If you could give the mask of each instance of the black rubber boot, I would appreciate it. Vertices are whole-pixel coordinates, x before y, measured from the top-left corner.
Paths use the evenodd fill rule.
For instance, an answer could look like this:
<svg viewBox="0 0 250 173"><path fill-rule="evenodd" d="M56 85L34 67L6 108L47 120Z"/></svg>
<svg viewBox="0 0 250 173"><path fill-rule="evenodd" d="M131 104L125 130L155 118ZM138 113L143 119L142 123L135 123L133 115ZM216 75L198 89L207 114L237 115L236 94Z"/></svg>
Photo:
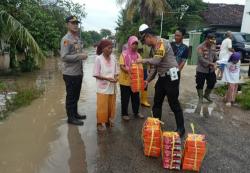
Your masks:
<svg viewBox="0 0 250 173"><path fill-rule="evenodd" d="M175 113L175 118L177 127L176 132L178 132L178 134L179 134L181 138L185 135L185 130L184 123L183 112L182 111L180 112Z"/></svg>
<svg viewBox="0 0 250 173"><path fill-rule="evenodd" d="M86 115L80 115L78 112L78 110L76 106L74 109L74 117L77 119L83 120L86 119Z"/></svg>
<svg viewBox="0 0 250 173"><path fill-rule="evenodd" d="M84 122L81 121L76 118L75 119L75 114L73 110L67 110L68 120L66 121L70 124L77 125L81 126L84 125Z"/></svg>

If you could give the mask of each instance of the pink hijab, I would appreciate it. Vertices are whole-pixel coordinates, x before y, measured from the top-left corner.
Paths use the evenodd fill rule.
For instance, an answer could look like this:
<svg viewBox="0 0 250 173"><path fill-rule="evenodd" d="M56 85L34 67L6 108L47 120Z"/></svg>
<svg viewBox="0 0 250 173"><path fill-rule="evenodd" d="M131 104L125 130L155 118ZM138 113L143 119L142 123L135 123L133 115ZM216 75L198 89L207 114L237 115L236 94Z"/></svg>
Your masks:
<svg viewBox="0 0 250 173"><path fill-rule="evenodd" d="M133 51L131 47L132 47L132 44L136 42L138 43L138 38L135 36L130 36L128 40L128 44L127 42L128 47L127 49L122 52L122 53L124 57L125 63L124 61L126 69L130 69L131 64L136 60L138 59L138 55L137 51Z"/></svg>

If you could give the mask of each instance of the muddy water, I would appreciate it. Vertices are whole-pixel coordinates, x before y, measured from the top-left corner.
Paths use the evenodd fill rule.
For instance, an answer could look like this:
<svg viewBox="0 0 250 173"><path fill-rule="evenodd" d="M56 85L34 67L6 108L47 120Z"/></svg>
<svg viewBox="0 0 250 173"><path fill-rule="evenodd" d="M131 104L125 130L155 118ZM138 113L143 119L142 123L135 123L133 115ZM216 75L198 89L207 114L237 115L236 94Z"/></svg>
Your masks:
<svg viewBox="0 0 250 173"><path fill-rule="evenodd" d="M46 63L45 68L38 72L31 74L27 74L21 77L14 78L21 87L32 86L42 87L45 91L43 96L32 102L32 104L26 107L20 109L10 114L9 118L0 124L0 173L11 173L20 172L24 173L45 172L52 172L56 173L69 172L88 172L84 170L95 168L94 160L87 164L85 157L86 153L88 156L97 155L92 151L85 153L85 145L87 145L95 150L96 141L95 120L95 92L95 82L91 75L94 57L93 54L85 64L86 74L83 84L83 93L82 91L79 106L79 112L88 114L88 119L85 126L80 128L73 126L68 126L65 122L66 120L64 107L65 89L61 74L59 70L59 61L56 59L48 59ZM88 136L92 136L90 140L84 140L84 138L88 138ZM87 141L89 142L84 144L83 141ZM88 100L87 104L84 103Z"/></svg>

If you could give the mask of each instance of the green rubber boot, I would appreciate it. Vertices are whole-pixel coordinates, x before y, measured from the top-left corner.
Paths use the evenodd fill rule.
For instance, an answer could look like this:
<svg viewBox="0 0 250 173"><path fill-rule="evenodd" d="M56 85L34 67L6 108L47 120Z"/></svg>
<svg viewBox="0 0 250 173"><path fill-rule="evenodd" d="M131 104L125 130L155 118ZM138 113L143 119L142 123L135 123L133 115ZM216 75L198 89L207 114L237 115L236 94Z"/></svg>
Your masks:
<svg viewBox="0 0 250 173"><path fill-rule="evenodd" d="M203 89L197 89L197 91L199 99L199 103L203 103Z"/></svg>
<svg viewBox="0 0 250 173"><path fill-rule="evenodd" d="M210 95L212 91L212 89L206 89L205 92L204 97L207 101L212 102L211 97L210 99Z"/></svg>

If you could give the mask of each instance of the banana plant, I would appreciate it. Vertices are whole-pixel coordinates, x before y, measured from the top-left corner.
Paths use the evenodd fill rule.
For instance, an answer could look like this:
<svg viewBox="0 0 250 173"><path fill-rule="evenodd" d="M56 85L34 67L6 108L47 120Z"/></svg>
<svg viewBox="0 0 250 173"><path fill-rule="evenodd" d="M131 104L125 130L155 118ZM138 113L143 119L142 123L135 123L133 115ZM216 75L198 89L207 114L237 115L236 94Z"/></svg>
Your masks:
<svg viewBox="0 0 250 173"><path fill-rule="evenodd" d="M33 37L27 29L17 20L11 15L5 11L4 10L0 10L0 39L4 40L3 41L8 43L10 40L15 42L17 44L29 51L34 55L33 57L36 63L36 65L41 65L41 64L44 60L44 56L42 51L37 43Z"/></svg>

